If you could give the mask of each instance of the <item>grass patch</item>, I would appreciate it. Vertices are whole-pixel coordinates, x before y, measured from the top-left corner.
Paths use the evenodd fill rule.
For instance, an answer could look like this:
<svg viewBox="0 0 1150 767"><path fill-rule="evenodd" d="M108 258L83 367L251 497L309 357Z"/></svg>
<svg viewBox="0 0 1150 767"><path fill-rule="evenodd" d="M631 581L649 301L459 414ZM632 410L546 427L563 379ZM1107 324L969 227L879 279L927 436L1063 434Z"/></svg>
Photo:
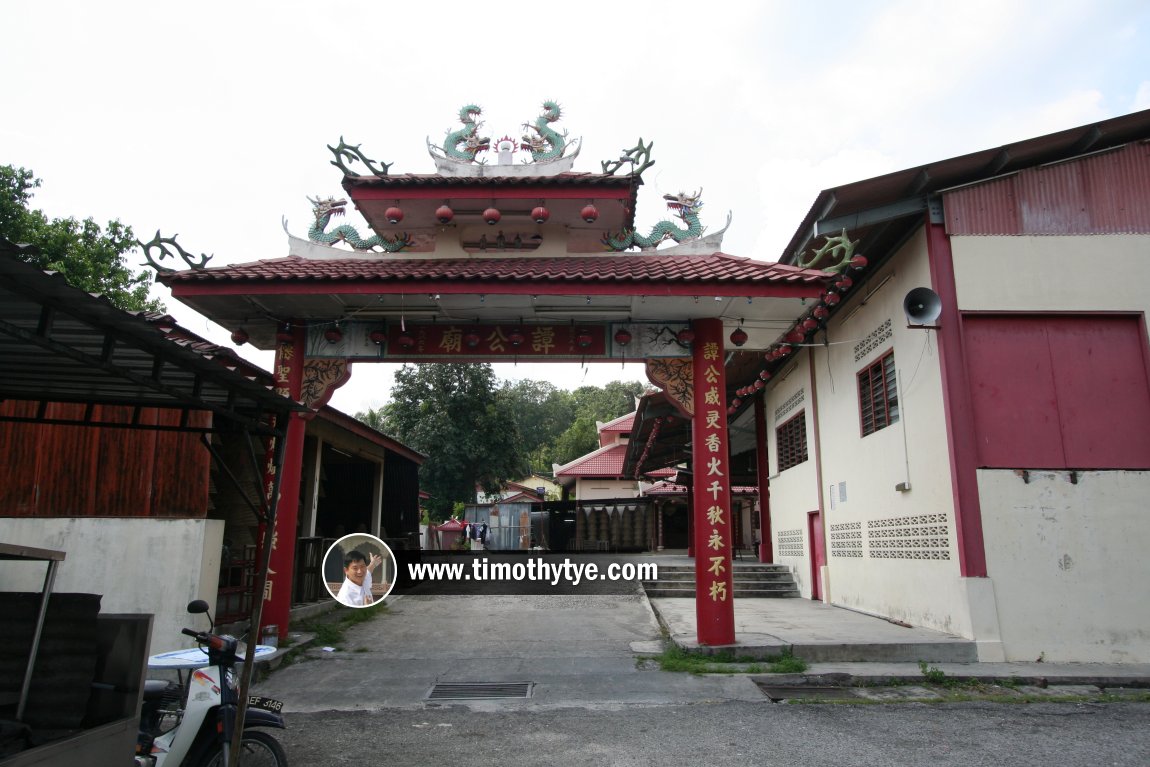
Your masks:
<svg viewBox="0 0 1150 767"><path fill-rule="evenodd" d="M333 647L341 651L346 640L346 631L355 626L373 620L388 611L387 605L378 605L367 609L337 609L313 619L304 621L294 628L299 631L314 634L314 638L308 646ZM284 658L284 666L294 660L298 660L297 656L306 650L307 646L294 647ZM367 650L358 647L357 652Z"/></svg>
<svg viewBox="0 0 1150 767"><path fill-rule="evenodd" d="M800 658L796 657L788 650L781 655L762 659L749 656L739 656L727 651L711 654L688 651L676 646L672 646L653 658L663 671L700 674L707 673L748 673L755 674L764 673L764 662L766 673L801 673L807 669L807 663Z"/></svg>

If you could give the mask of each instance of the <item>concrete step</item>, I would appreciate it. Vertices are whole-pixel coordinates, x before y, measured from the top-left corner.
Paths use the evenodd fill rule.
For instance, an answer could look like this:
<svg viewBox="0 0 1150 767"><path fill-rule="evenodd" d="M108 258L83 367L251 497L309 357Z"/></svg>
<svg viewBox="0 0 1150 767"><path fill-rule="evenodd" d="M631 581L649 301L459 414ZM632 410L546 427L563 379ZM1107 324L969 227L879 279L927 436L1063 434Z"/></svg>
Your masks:
<svg viewBox="0 0 1150 767"><path fill-rule="evenodd" d="M732 567L733 592L735 598L792 598L801 596L788 566L777 564L749 563L733 562ZM658 580L644 581L643 586L649 598L695 598L695 568L693 564L680 565L660 565Z"/></svg>
<svg viewBox="0 0 1150 767"><path fill-rule="evenodd" d="M735 569L732 574L734 579L746 582L769 583L790 583L794 580L789 572L745 572ZM668 573L660 571L658 579L653 582L664 583L674 583L685 582L694 583L695 575L693 571Z"/></svg>

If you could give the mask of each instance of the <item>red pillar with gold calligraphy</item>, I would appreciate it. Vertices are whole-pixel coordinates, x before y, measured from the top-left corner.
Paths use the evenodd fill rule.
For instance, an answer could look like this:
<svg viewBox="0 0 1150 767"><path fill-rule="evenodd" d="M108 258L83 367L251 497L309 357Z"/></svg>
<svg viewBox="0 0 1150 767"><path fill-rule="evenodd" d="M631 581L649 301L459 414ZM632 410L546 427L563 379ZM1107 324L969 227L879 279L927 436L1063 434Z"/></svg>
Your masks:
<svg viewBox="0 0 1150 767"><path fill-rule="evenodd" d="M259 637L266 626L276 626L280 639L286 637L288 631L293 581L298 503L306 422L300 413L292 413L289 418L279 486L280 497L277 505L275 528L262 544L266 546L269 539L272 547L268 576L264 591L264 600ZM274 372L276 391L297 401L301 401L306 339L306 328L301 326L293 329L291 342L277 343ZM270 496L274 481L273 451L269 449L264 485L264 493Z"/></svg>
<svg viewBox="0 0 1150 767"><path fill-rule="evenodd" d="M697 636L700 645L727 645L735 643L732 565L732 538L729 451L722 320L711 318L692 322L694 337L692 348L694 403L692 463Z"/></svg>

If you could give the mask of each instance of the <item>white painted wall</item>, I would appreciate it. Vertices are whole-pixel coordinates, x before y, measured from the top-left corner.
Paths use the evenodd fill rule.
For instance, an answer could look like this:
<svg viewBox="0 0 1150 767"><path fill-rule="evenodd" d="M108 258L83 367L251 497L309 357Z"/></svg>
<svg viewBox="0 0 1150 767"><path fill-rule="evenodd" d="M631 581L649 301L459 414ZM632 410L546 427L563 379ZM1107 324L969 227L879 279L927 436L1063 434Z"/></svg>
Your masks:
<svg viewBox="0 0 1150 767"><path fill-rule="evenodd" d="M1078 485L1071 483L1067 472L1031 471L1028 484L1012 471L979 471L979 490L989 574L994 583L1004 650L1008 659L1137 662L1150 661L1150 609L1137 597L1150 572L1142 553L1150 531L1143 509L1150 481L1145 473L1120 471L1080 473ZM1142 287L1148 272L1145 257L1150 240L1146 235L1098 235L1090 236L952 237L960 309L965 311L1094 312L1148 312L1150 301ZM1073 279L1090 265L1106 265L1097 277ZM1004 267L1022 280L1001 280Z"/></svg>
<svg viewBox="0 0 1150 767"><path fill-rule="evenodd" d="M186 614L187 603L194 599L204 599L214 608L217 592L224 521L216 520L79 517L75 518L4 518L0 535L4 542L67 552L65 560L60 564L53 591L63 593L101 593L101 613L150 613L154 615L150 654L189 646L179 630L184 627L208 628L206 618ZM38 591L43 587L44 563L0 562L0 589L7 591Z"/></svg>
<svg viewBox="0 0 1150 767"><path fill-rule="evenodd" d="M638 483L634 481L597 479L598 478L576 478L575 499L579 501L591 501L618 498L636 497L639 493Z"/></svg>
<svg viewBox="0 0 1150 767"><path fill-rule="evenodd" d="M814 406L810 386L808 355L801 351L796 357L793 371L788 363L767 391L765 412L770 476L770 495L772 530L771 541L774 562L789 566L801 596L809 599L813 593L810 546L807 515L819 507L815 465ZM806 413L808 460L782 472L778 472L778 452L776 429L797 414L801 409ZM793 397L802 395L802 402L797 402L784 413L778 410ZM801 555L796 556L795 530L802 540ZM780 535L787 541L780 551Z"/></svg>
<svg viewBox="0 0 1150 767"><path fill-rule="evenodd" d="M1146 597L1146 584L1150 583L1150 561L1146 557L1150 536L1145 499L1150 496L1150 472L1082 472L1073 484L1069 472L1031 471L1027 483L1018 471L980 470L979 479L988 569L996 588L1002 639L1007 660L1150 663L1150 601Z"/></svg>
<svg viewBox="0 0 1150 767"><path fill-rule="evenodd" d="M775 560L792 566L804 597L811 593L806 513L817 507L813 435L807 434L812 461L778 475L774 439L774 409L814 376L819 413L827 564L826 583L830 602L978 640L982 659L1118 662L1150 662L1150 603L1142 598L1150 571L1144 555L1150 532L1144 509L1150 488L1150 472L1088 472L1073 485L1067 473L1035 472L1029 485L1011 471L980 471L979 486L989 578L961 578L937 339L933 331L907 329L901 300L912 287L931 287L924 232L920 231L887 266L853 290L830 326L829 345L810 348L797 356L797 368L785 381L773 380L767 392L773 530L802 530L804 556ZM1150 236L956 237L952 239L960 311L1150 311L1143 278ZM836 556L832 544L836 525L860 524L865 550L871 523L933 514L944 515L947 559L927 560ZM900 421L865 438L859 432L857 372L893 347L899 376ZM891 336L855 360L855 345L889 319ZM1074 279L1090 264L1106 264L1105 277ZM896 492L895 485L910 479L910 492ZM846 501L838 494L845 482Z"/></svg>
<svg viewBox="0 0 1150 767"><path fill-rule="evenodd" d="M969 311L1150 311L1150 297L1145 290L1145 278L1150 272L1146 259L1150 238L1145 235L1093 235L1089 236L972 236L951 238L960 308ZM1017 275L1017 279L1003 279L1007 275Z"/></svg>

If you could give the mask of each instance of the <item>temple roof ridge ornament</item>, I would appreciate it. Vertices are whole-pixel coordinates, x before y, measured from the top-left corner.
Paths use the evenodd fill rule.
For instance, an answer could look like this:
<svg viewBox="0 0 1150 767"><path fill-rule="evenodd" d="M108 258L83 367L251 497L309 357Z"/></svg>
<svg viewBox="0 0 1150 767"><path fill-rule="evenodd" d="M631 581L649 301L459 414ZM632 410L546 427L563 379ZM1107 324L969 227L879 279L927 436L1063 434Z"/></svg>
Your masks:
<svg viewBox="0 0 1150 767"><path fill-rule="evenodd" d="M427 138L427 147L440 175L458 177L528 177L551 176L570 171L581 147L581 139L567 140L567 130L560 134L550 126L561 117L561 109L556 102L548 101L543 103L543 113L532 123L522 123L526 132L518 142L508 135L496 142L497 162L489 164L485 158L477 158L478 153L491 150L491 137L479 135L483 123L477 120L483 109L473 104L466 105L458 112L463 128L448 132L442 146L435 145ZM530 159L525 158L519 163L513 162L512 156L519 151L530 152Z"/></svg>
<svg viewBox="0 0 1150 767"><path fill-rule="evenodd" d="M347 145L342 135L338 147L326 146L336 158L330 163L342 171L345 177L360 175L351 171L345 164L345 160L351 162L358 161L364 164L375 176L380 178L387 177L390 168L393 163L378 163L366 157L360 149L360 145Z"/></svg>
<svg viewBox="0 0 1150 767"><path fill-rule="evenodd" d="M729 211L726 224L720 231L704 237L706 229L700 222L699 212L703 206L701 187L697 192L662 195L669 208L687 227L683 229L670 220L663 220L655 224L649 235L641 235L633 229L626 229L616 234L607 233L602 239L602 243L610 251L624 251L636 246L642 251L655 251L664 241L673 240L677 245L657 251L661 254L687 254L710 253L720 250L723 236L731 223L732 215Z"/></svg>

